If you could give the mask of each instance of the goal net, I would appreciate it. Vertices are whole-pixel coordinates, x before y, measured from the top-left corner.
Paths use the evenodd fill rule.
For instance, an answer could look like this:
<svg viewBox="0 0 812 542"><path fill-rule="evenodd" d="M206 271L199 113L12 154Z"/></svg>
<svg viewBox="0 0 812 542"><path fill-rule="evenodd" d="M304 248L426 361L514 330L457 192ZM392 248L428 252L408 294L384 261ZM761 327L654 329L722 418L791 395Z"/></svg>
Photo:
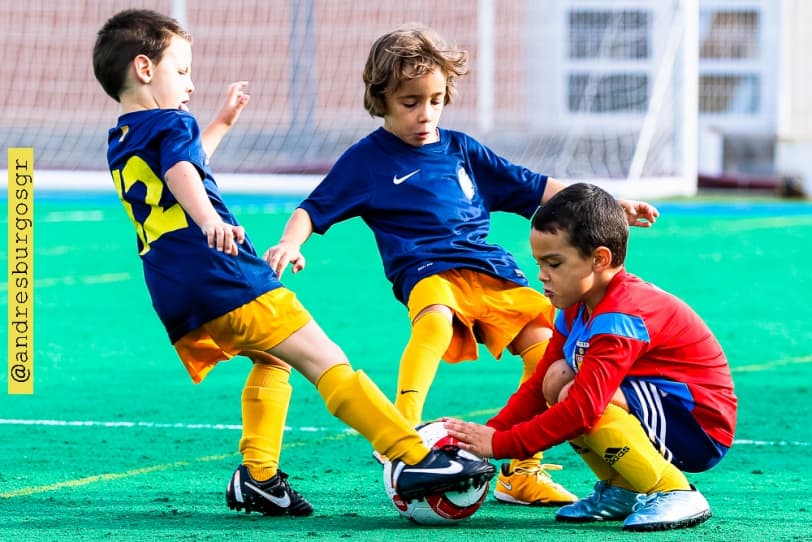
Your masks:
<svg viewBox="0 0 812 542"><path fill-rule="evenodd" d="M459 0L452 2L417 0L406 2L308 0L146 0L140 5L175 15L194 36L193 111L204 126L217 111L229 82L248 79L251 103L211 160L216 173L239 173L258 189L270 186L272 175L296 175L304 192L351 144L381 124L363 110L361 73L370 44L381 34L405 22L418 21L434 27L451 43L469 51L470 74L458 81L458 98L446 109L440 126L465 131L508 159L562 180L597 182L619 196L646 197L693 194L696 189L696 37L692 30L697 0ZM106 132L117 116L117 104L103 94L92 73L91 53L96 31L111 14L132 4L121 0L84 0L73 2L0 0L0 41L5 59L13 59L0 82L3 103L0 136L6 147L33 146L38 169L78 172L105 171Z"/></svg>

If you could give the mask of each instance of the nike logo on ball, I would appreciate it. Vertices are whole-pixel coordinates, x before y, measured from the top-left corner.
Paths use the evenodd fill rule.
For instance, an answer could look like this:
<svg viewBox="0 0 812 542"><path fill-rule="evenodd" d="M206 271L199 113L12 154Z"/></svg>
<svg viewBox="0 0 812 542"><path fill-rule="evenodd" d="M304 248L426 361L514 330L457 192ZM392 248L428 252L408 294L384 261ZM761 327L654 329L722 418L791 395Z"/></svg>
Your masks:
<svg viewBox="0 0 812 542"><path fill-rule="evenodd" d="M406 175L401 177L395 176L393 178L393 183L396 185L403 183L403 182L420 172L420 168Z"/></svg>

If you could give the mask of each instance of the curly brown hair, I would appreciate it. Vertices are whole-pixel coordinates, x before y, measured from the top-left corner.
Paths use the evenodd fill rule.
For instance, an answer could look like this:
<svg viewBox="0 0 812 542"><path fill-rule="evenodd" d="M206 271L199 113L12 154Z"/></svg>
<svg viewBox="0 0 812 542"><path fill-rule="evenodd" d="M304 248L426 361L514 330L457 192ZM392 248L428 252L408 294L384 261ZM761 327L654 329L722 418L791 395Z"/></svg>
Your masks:
<svg viewBox="0 0 812 542"><path fill-rule="evenodd" d="M365 84L364 106L371 116L383 117L386 113L386 93L390 93L397 89L404 81L421 77L439 67L445 74L447 79L444 105L450 104L455 96L455 79L468 73L467 58L467 51L449 47L441 36L431 28L418 23L409 23L383 35L374 42L370 50L363 73L363 80Z"/></svg>

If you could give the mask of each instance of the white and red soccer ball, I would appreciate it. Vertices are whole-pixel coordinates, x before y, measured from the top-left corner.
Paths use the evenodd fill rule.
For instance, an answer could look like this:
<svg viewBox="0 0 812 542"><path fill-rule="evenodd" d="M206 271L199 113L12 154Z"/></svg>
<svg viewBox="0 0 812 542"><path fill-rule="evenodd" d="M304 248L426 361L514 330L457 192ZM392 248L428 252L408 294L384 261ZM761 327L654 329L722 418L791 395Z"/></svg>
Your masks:
<svg viewBox="0 0 812 542"><path fill-rule="evenodd" d="M400 497L392 486L391 462L385 460L383 472L384 485L388 496L400 515L416 523L424 525L445 525L452 524L472 516L480 507L488 495L490 486L489 482L485 482L479 486L472 485L463 491L450 491L429 495L424 498L412 500L407 502ZM439 449L447 445L456 445L457 441L449 436L442 422L431 422L418 427L418 431L427 446ZM473 454L460 449L459 454L473 458Z"/></svg>

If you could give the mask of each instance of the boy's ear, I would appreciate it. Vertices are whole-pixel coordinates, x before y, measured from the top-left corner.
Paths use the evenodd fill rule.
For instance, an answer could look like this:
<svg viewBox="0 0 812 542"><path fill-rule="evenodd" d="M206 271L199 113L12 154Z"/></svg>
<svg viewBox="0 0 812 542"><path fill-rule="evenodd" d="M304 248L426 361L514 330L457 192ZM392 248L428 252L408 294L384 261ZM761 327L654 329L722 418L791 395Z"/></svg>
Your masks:
<svg viewBox="0 0 812 542"><path fill-rule="evenodd" d="M593 271L602 271L612 266L612 253L610 249L604 246L598 246L593 252Z"/></svg>
<svg viewBox="0 0 812 542"><path fill-rule="evenodd" d="M150 84L152 78L153 64L151 60L145 55L141 54L136 56L133 61L133 66L136 78L139 82L146 84Z"/></svg>

